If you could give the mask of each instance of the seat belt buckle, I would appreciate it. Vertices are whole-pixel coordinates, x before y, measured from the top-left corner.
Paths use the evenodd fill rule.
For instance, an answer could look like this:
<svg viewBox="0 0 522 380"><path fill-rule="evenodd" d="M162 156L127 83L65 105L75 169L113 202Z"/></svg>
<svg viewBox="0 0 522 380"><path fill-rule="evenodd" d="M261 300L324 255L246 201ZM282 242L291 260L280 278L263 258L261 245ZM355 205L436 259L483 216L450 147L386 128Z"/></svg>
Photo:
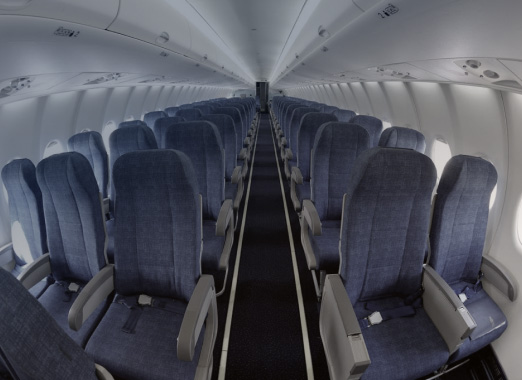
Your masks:
<svg viewBox="0 0 522 380"><path fill-rule="evenodd" d="M71 282L68 287L68 291L75 293L80 289L80 286L78 284Z"/></svg>
<svg viewBox="0 0 522 380"><path fill-rule="evenodd" d="M138 304L142 306L146 306L145 305L151 306L152 304L152 297L149 296L144 294L140 294L138 298Z"/></svg>
<svg viewBox="0 0 522 380"><path fill-rule="evenodd" d="M458 294L458 296L462 303L465 303L466 302L468 298L465 293L462 293Z"/></svg>
<svg viewBox="0 0 522 380"><path fill-rule="evenodd" d="M383 320L381 313L378 311L376 311L374 312L366 318L368 322L368 325L371 326L375 325L380 324Z"/></svg>

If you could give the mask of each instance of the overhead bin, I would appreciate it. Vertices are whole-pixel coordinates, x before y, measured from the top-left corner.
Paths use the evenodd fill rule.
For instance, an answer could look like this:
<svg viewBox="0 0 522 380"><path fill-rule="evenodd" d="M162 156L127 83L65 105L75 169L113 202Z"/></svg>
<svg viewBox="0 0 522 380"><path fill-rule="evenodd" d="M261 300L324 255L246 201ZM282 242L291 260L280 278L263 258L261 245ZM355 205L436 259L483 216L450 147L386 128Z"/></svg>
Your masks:
<svg viewBox="0 0 522 380"><path fill-rule="evenodd" d="M119 4L120 0L90 0L86 1L82 0L0 0L0 14L21 15L48 18L67 21L86 25L102 29L106 29L115 18L118 13Z"/></svg>

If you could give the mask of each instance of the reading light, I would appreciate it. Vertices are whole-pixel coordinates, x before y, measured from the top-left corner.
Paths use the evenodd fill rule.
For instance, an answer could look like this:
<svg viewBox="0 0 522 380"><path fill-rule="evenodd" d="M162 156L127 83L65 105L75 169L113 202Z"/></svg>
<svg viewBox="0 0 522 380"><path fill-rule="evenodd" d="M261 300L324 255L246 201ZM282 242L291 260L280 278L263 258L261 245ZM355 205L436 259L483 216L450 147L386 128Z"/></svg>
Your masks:
<svg viewBox="0 0 522 380"><path fill-rule="evenodd" d="M158 44L164 44L168 42L170 38L169 34L166 32L162 32L161 35L156 38L155 42Z"/></svg>
<svg viewBox="0 0 522 380"><path fill-rule="evenodd" d="M330 34L321 24L318 29L318 35L323 38L329 38L330 36Z"/></svg>

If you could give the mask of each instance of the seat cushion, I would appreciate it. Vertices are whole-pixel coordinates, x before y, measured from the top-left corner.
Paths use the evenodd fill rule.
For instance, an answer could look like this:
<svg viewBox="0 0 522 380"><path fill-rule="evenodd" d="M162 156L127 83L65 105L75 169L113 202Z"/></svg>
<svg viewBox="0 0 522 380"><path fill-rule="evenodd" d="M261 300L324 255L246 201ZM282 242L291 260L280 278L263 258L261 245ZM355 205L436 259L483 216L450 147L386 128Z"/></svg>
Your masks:
<svg viewBox="0 0 522 380"><path fill-rule="evenodd" d="M310 233L310 239L315 256L316 257L319 270L324 270L328 273L338 273L339 271L340 256L339 251L340 229L340 221L322 221L322 236L314 236Z"/></svg>
<svg viewBox="0 0 522 380"><path fill-rule="evenodd" d="M82 327L79 331L75 331L70 328L68 322L68 317L69 311L76 298L79 293L73 293L70 298L65 294L66 288L58 283L54 283L48 287L40 296L38 300L53 317L58 324L76 343L82 347L84 347L89 337L101 318L106 307L105 303L102 303L89 317L84 323Z"/></svg>
<svg viewBox="0 0 522 380"><path fill-rule="evenodd" d="M464 358L484 347L501 336L507 327L507 319L502 311L486 292L485 290L481 289L472 297L465 302L466 307L477 324L477 326L470 336L462 345L457 352L452 355L450 361L454 362ZM461 283L461 289L464 289L465 283Z"/></svg>
<svg viewBox="0 0 522 380"><path fill-rule="evenodd" d="M414 316L391 319L362 330L363 335L369 355L371 363L361 379L366 380L394 380L415 379L429 374L443 366L449 358L449 352L447 346L423 308L418 308ZM368 316L371 312L365 311L363 303L354 305L358 319Z"/></svg>
<svg viewBox="0 0 522 380"><path fill-rule="evenodd" d="M177 340L186 304L180 301L167 300L176 308L176 312L163 309L144 306L134 329L134 333L123 332L122 328L126 323L131 311L127 306L119 303L112 303L104 317L94 332L87 345L86 352L93 358L95 362L102 365L116 378L141 380L186 379L193 379L196 371L202 339L200 339L192 362L184 362L177 359ZM168 299L159 298L163 301Z"/></svg>
<svg viewBox="0 0 522 380"><path fill-rule="evenodd" d="M238 185L230 182L225 182L225 199L230 199L234 200L236 196L238 188Z"/></svg>
<svg viewBox="0 0 522 380"><path fill-rule="evenodd" d="M203 223L203 251L201 261L202 274L212 274L218 271L220 257L224 247L225 237L216 236L216 222L205 220Z"/></svg>

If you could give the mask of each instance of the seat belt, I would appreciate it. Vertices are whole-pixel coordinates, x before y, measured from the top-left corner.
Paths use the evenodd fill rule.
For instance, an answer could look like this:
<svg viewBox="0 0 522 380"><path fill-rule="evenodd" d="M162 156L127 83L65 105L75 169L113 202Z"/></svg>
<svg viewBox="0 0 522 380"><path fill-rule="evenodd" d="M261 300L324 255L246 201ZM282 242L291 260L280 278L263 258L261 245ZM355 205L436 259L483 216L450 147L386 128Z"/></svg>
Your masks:
<svg viewBox="0 0 522 380"><path fill-rule="evenodd" d="M157 308L174 313L184 315L185 309L181 306L174 302L159 298L154 298L144 294L137 296L124 296L117 294L114 299L113 303L118 303L123 305L130 309L130 313L122 329L123 332L131 334L135 333L135 329L138 321L145 307Z"/></svg>
<svg viewBox="0 0 522 380"><path fill-rule="evenodd" d="M61 281L56 281L55 283L64 288L65 288L63 302L71 302L73 295L78 294L79 294L83 287L73 282Z"/></svg>
<svg viewBox="0 0 522 380"><path fill-rule="evenodd" d="M373 311L370 315L359 320L359 324L362 330L391 319L412 316L416 314L416 308L420 307L422 299L423 290L421 288L420 290L404 299L403 305L393 308L377 311ZM367 303L365 306L367 309L372 310L371 304Z"/></svg>
<svg viewBox="0 0 522 380"><path fill-rule="evenodd" d="M454 290L462 302L464 303L473 297L481 290L482 290L482 284L481 280L483 276L483 274L481 270L478 277L476 281L471 287L467 285L463 288L459 290L458 289L454 289Z"/></svg>

